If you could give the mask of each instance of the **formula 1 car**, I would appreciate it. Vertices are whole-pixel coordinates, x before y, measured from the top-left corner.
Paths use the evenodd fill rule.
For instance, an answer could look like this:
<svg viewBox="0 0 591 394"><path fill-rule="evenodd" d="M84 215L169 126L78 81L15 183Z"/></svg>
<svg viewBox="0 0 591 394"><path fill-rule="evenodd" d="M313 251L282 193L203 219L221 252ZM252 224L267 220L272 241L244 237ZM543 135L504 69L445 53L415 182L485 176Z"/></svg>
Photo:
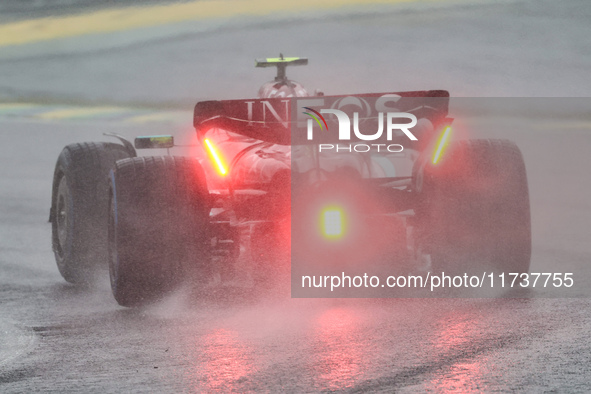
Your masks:
<svg viewBox="0 0 591 394"><path fill-rule="evenodd" d="M120 305L138 306L161 297L184 280L206 288L232 283L250 285L281 281L289 287L290 259L293 273L306 269L378 260L390 267L432 271L464 272L479 264L498 271L527 272L530 264L531 238L528 187L524 162L518 146L507 140L452 140L452 119L448 117L449 92L441 90L361 94L341 96L310 95L302 85L286 78L286 66L307 65L307 59L279 57L257 60L256 67L277 67L276 80L263 84L256 99L197 102L194 112L194 125L203 155L197 158L174 156L138 156L137 149L175 148L173 135L136 137L134 144L119 136L121 143L95 142L70 144L63 149L55 167L50 215L53 248L60 273L70 283L90 282L97 268L108 263L113 294ZM294 269L293 260L307 262Z"/></svg>

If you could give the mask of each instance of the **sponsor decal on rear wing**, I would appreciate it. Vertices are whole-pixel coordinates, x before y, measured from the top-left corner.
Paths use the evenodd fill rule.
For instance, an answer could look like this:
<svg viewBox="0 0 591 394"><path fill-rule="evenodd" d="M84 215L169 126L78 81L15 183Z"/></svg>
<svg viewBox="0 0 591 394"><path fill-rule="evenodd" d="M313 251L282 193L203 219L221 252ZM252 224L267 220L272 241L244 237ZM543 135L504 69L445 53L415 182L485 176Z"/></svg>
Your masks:
<svg viewBox="0 0 591 394"><path fill-rule="evenodd" d="M212 128L220 128L263 141L285 145L294 144L307 144L354 139L366 141L371 141L383 139L392 140L395 135L405 137L411 140L417 140L411 129L416 125L419 118L426 118L435 123L447 116L449 100L449 92L440 90L409 92L358 94L354 95L284 98L205 101L196 103L194 114L194 126L200 134Z"/></svg>

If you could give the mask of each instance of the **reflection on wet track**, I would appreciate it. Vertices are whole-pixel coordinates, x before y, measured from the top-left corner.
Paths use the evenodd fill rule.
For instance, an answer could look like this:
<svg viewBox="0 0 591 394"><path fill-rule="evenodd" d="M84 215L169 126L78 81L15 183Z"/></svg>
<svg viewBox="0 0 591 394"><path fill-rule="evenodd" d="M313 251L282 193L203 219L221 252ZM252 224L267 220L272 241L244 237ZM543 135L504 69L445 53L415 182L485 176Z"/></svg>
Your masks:
<svg viewBox="0 0 591 394"><path fill-rule="evenodd" d="M321 312L314 322L311 335L313 354L313 362L311 370L315 372L318 389L331 390L353 387L355 383L363 378L368 366L367 356L372 355L371 338L364 338L364 332L360 329L362 316L355 310L342 307L338 307Z"/></svg>
<svg viewBox="0 0 591 394"><path fill-rule="evenodd" d="M199 350L202 354L203 363L201 364L203 377L199 380L203 381L206 389L211 390L236 391L236 386L245 380L256 371L253 365L252 353L252 347L242 341L239 334L236 331L220 328L211 331L200 339L196 345Z"/></svg>

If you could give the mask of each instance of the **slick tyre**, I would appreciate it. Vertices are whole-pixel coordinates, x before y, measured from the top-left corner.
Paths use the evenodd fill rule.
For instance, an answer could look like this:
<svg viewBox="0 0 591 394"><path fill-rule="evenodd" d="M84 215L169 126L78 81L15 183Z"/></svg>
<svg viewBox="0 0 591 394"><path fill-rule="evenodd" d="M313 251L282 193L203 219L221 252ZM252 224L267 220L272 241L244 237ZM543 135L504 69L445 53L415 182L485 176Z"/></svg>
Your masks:
<svg viewBox="0 0 591 394"><path fill-rule="evenodd" d="M159 299L183 280L197 281L206 276L206 269L209 256L209 221L210 199L203 170L197 160L191 158L166 156L162 157L140 157L118 161L110 176L109 229L109 268L112 291L117 302L123 306L139 306Z"/></svg>
<svg viewBox="0 0 591 394"><path fill-rule="evenodd" d="M529 196L525 165L519 148L511 141L486 139L459 141L453 144L437 164L428 163L424 166L418 187L420 191L419 206L417 214L421 228L422 238L421 247L431 255L432 271L454 273L491 271L524 273L529 271L531 252L531 230Z"/></svg>
<svg viewBox="0 0 591 394"><path fill-rule="evenodd" d="M87 283L93 280L96 268L107 262L107 241L109 172L117 160L132 156L122 145L103 142L86 142L72 144L65 147L59 156L54 170L50 216L52 227L52 244L58 268L65 280L71 283Z"/></svg>

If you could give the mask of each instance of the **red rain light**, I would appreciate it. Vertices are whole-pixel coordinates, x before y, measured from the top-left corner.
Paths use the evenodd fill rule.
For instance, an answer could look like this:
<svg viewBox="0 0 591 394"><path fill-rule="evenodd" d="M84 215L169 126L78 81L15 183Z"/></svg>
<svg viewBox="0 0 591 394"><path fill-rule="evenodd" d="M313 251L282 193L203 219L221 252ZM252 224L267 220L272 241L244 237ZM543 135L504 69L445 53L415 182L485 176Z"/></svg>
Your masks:
<svg viewBox="0 0 591 394"><path fill-rule="evenodd" d="M207 148L209 152L211 157L216 165L219 174L223 176L227 175L227 170L222 160L221 156L211 142L207 139L204 140L204 141Z"/></svg>
<svg viewBox="0 0 591 394"><path fill-rule="evenodd" d="M431 162L436 165L449 141L449 138L451 134L451 126L447 126L438 141L436 150L435 151Z"/></svg>
<svg viewBox="0 0 591 394"><path fill-rule="evenodd" d="M321 216L321 225L322 231L325 237L330 238L338 238L342 236L344 232L344 215L341 209L334 207L323 209Z"/></svg>

